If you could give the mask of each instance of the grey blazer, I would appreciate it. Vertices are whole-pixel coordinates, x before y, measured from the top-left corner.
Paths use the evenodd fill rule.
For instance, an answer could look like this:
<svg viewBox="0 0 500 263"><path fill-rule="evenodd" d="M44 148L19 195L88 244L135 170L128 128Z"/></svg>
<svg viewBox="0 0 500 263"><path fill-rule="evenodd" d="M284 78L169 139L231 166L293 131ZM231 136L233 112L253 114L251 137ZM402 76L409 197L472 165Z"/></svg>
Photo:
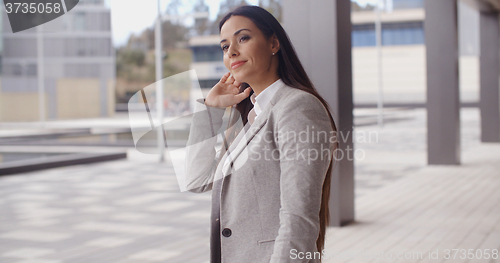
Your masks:
<svg viewBox="0 0 500 263"><path fill-rule="evenodd" d="M199 193L212 190L212 227L211 254L214 259L219 252L223 263L236 263L319 262L319 253L315 254L316 259L306 258L306 252L312 253L317 252L316 243L319 232L319 215L323 182L334 151L333 132L326 109L315 96L307 92L284 85L275 93L270 102L262 111L253 124L247 123L222 158L215 149L217 132L221 129L225 108L207 107L202 100L198 100L196 108L200 111L194 113L186 153L186 184L189 191ZM229 152L231 153L230 165L222 169Z"/></svg>

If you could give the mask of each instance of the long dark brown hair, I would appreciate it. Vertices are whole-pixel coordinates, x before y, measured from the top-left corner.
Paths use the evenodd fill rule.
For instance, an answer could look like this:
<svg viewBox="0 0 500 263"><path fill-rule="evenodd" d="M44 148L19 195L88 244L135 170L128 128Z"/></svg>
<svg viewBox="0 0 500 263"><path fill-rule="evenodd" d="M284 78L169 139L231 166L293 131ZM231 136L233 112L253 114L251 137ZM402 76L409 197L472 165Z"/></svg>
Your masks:
<svg viewBox="0 0 500 263"><path fill-rule="evenodd" d="M219 32L226 21L232 16L243 16L249 18L262 32L268 41L275 34L280 44L280 48L277 54L279 59L278 74L282 81L287 85L307 92L317 97L326 108L330 119L332 128L335 134L338 132L328 104L319 94L313 85L305 71L295 51L287 34L281 25L273 15L264 9L258 6L243 5L238 7L224 16L219 23ZM226 134L223 150L220 156L222 156L241 129L248 121L248 114L253 107L249 96L243 100L231 109L230 120L228 125L231 126ZM320 231L316 243L317 248L320 253L323 251L325 240L325 232L330 220L329 215L329 205L331 178L335 159L333 153L322 189L322 195L321 206L319 214L320 226ZM240 87L240 92L243 92L249 85L243 82ZM338 148L338 141L335 139L334 153L336 153ZM235 125L238 119L242 120L242 125ZM249 94L253 94L253 91Z"/></svg>

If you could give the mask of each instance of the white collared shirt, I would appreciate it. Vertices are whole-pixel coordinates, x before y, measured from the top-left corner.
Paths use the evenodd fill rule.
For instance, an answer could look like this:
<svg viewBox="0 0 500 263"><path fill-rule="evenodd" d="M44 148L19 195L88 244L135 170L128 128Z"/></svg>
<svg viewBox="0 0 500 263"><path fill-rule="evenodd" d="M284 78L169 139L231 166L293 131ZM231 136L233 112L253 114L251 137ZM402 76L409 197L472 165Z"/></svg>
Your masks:
<svg viewBox="0 0 500 263"><path fill-rule="evenodd" d="M249 120L252 125L253 122L265 108L267 106L274 95L284 84L282 80L280 79L279 79L265 89L257 96L256 97L254 92L250 97L251 102L254 106L252 110L250 111L249 116Z"/></svg>
<svg viewBox="0 0 500 263"><path fill-rule="evenodd" d="M254 92L250 98L251 101L254 106L248 115L248 121L252 124L259 115L266 107L275 94L285 83L280 79L279 79L265 89L256 97ZM223 170L224 171L232 160L230 152L224 163ZM239 132L245 132L245 129L243 129Z"/></svg>

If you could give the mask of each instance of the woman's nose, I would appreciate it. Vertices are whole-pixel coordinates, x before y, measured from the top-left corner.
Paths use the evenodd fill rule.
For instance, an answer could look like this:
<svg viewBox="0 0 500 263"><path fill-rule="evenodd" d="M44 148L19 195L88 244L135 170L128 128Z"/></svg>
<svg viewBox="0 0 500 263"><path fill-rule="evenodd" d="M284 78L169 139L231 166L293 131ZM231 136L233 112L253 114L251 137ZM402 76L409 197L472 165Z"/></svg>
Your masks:
<svg viewBox="0 0 500 263"><path fill-rule="evenodd" d="M229 58L233 57L237 55L237 51L233 48L231 46L228 50L227 55L228 53Z"/></svg>

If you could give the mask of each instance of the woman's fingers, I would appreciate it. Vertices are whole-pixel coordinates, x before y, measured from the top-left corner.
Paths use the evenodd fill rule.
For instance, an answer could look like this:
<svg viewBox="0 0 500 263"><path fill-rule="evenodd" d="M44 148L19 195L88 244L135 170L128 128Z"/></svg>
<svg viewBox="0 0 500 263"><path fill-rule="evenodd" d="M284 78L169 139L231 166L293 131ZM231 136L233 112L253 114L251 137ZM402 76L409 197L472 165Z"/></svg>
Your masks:
<svg viewBox="0 0 500 263"><path fill-rule="evenodd" d="M239 103L243 100L249 96L251 89L250 87L246 88L243 92L240 93L240 88L241 82L236 81L234 77L232 76L230 72L226 72L222 77L219 82L217 90L214 91L214 96L216 96L216 100L224 101L226 102L221 104L229 103L228 107L229 106Z"/></svg>
<svg viewBox="0 0 500 263"><path fill-rule="evenodd" d="M248 97L250 93L250 89L252 88L248 87L244 90L244 91L236 95L235 96L235 97L237 101L237 103L241 102L244 99Z"/></svg>
<svg viewBox="0 0 500 263"><path fill-rule="evenodd" d="M240 93L240 91L239 87L235 86L231 86L233 87L231 89L233 94L235 94L235 95Z"/></svg>
<svg viewBox="0 0 500 263"><path fill-rule="evenodd" d="M226 83L227 80L230 75L230 72L226 72L222 77L220 81L222 83Z"/></svg>
<svg viewBox="0 0 500 263"><path fill-rule="evenodd" d="M226 83L229 84L233 84L235 81L234 77L231 75L228 79Z"/></svg>

